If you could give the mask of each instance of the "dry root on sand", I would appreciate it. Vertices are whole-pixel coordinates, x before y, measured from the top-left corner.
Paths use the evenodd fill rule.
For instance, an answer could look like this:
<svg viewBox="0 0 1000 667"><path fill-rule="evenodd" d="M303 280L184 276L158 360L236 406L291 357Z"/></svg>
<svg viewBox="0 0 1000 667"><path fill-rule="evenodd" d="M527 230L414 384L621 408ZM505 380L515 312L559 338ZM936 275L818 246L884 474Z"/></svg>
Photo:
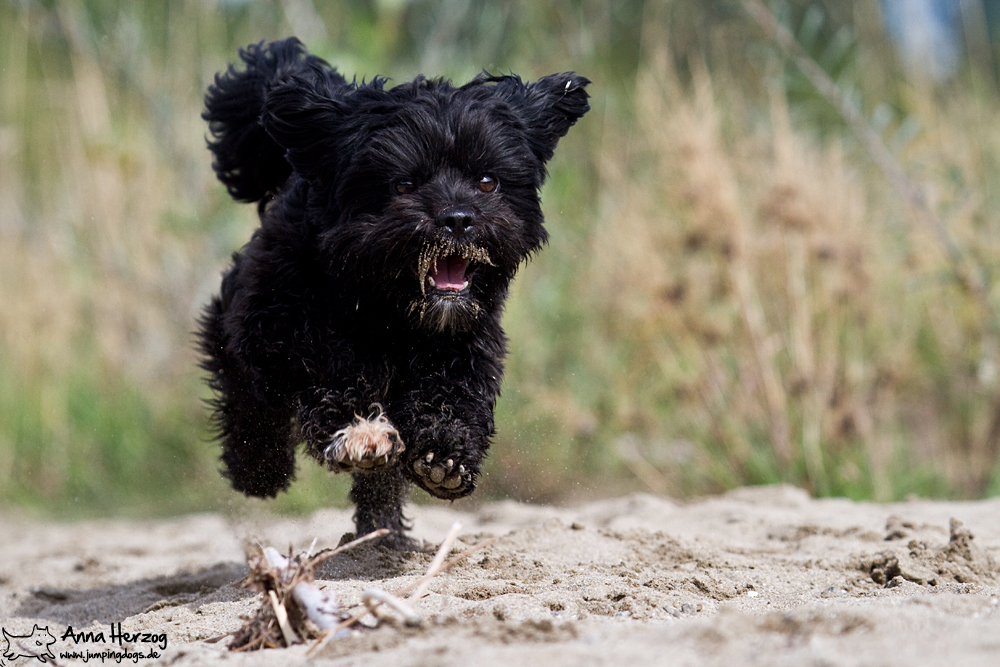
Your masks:
<svg viewBox="0 0 1000 667"><path fill-rule="evenodd" d="M375 625L359 626L365 628L376 627L384 618L382 607L389 607L408 625L418 625L423 621L412 605L426 593L428 584L433 577L473 553L491 544L492 539L444 561L461 527L456 522L442 544L423 577L394 595L385 591L373 589L363 591L361 597L364 607L353 613L339 604L334 591L319 589L315 584L315 568L328 558L385 534L387 530L376 531L334 549L323 550L314 555L307 553L293 555L290 547L287 557L268 546L249 557L250 574L244 585L264 593L265 597L257 613L246 620L244 626L232 634L229 650L240 651L286 647L309 640L316 640L315 649L320 643L354 632L351 628L369 614L375 618ZM407 600L400 599L408 592Z"/></svg>

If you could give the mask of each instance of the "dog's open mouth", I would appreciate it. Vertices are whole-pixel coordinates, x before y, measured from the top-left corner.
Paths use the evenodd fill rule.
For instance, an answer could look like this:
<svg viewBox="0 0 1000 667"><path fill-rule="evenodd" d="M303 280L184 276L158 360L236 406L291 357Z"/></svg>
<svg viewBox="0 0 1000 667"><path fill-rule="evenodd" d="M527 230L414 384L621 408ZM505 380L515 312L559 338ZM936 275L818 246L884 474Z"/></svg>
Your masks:
<svg viewBox="0 0 1000 667"><path fill-rule="evenodd" d="M493 265L486 250L477 246L457 244L443 240L426 245L421 253L417 272L422 294L426 295L428 289L447 295L456 295L468 291L478 265Z"/></svg>
<svg viewBox="0 0 1000 667"><path fill-rule="evenodd" d="M459 292L468 288L470 284L468 270L470 261L458 255L450 255L437 258L435 265L427 275L427 282L430 287L445 292Z"/></svg>

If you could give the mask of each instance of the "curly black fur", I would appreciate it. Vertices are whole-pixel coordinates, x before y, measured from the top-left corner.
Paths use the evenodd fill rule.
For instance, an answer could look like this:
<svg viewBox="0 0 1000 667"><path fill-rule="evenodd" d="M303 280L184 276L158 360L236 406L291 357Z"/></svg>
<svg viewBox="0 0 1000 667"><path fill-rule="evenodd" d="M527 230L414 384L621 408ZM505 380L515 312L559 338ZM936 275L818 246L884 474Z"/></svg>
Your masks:
<svg viewBox="0 0 1000 667"><path fill-rule="evenodd" d="M472 493L494 429L493 410L500 388L507 343L500 324L502 306L518 266L546 241L538 193L557 142L588 109L586 79L569 72L527 83L515 76L479 76L464 86L422 78L389 89L383 77L361 84L350 82L292 38L239 51L244 70L231 67L208 89L205 114L212 136L213 168L236 200L259 203L261 224L223 278L221 292L205 309L199 332L204 368L209 372L227 476L237 491L265 498L287 488L295 473L295 445L304 441L308 453L335 469L352 469L357 533L388 527L405 544L402 507L410 481L440 498L451 499ZM382 442L387 449L345 458L341 444L359 423L396 430Z"/></svg>

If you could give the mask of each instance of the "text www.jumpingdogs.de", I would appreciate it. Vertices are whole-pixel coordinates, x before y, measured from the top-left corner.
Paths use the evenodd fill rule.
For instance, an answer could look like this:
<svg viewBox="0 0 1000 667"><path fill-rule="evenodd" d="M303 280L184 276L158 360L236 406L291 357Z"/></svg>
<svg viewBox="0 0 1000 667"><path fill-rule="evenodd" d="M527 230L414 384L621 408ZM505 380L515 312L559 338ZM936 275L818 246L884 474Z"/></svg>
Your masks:
<svg viewBox="0 0 1000 667"><path fill-rule="evenodd" d="M121 663L137 663L143 660L158 659L167 648L168 640L166 633L142 632L130 632L124 629L121 623L111 623L107 631L96 629L76 630L70 625L60 636L53 636L47 626L39 628L36 624L31 634L17 635L4 632L5 645L3 655L11 665L21 659L36 659L44 663L49 659L79 660L85 663L93 661ZM60 647L61 642L68 644Z"/></svg>

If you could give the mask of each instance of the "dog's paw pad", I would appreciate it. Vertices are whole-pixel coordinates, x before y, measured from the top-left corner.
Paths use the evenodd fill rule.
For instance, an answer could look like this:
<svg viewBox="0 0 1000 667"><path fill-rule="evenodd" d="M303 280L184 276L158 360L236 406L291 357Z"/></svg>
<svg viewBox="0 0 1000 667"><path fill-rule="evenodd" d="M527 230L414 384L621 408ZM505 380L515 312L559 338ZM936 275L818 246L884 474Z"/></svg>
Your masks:
<svg viewBox="0 0 1000 667"><path fill-rule="evenodd" d="M396 429L382 413L368 419L357 417L354 423L337 431L323 452L324 458L332 470L362 472L376 470L396 461L405 447Z"/></svg>
<svg viewBox="0 0 1000 667"><path fill-rule="evenodd" d="M465 465L456 462L457 457L436 457L435 453L431 452L413 461L412 467L423 487L430 493L440 498L454 498L466 495L474 489L472 471L468 470Z"/></svg>

